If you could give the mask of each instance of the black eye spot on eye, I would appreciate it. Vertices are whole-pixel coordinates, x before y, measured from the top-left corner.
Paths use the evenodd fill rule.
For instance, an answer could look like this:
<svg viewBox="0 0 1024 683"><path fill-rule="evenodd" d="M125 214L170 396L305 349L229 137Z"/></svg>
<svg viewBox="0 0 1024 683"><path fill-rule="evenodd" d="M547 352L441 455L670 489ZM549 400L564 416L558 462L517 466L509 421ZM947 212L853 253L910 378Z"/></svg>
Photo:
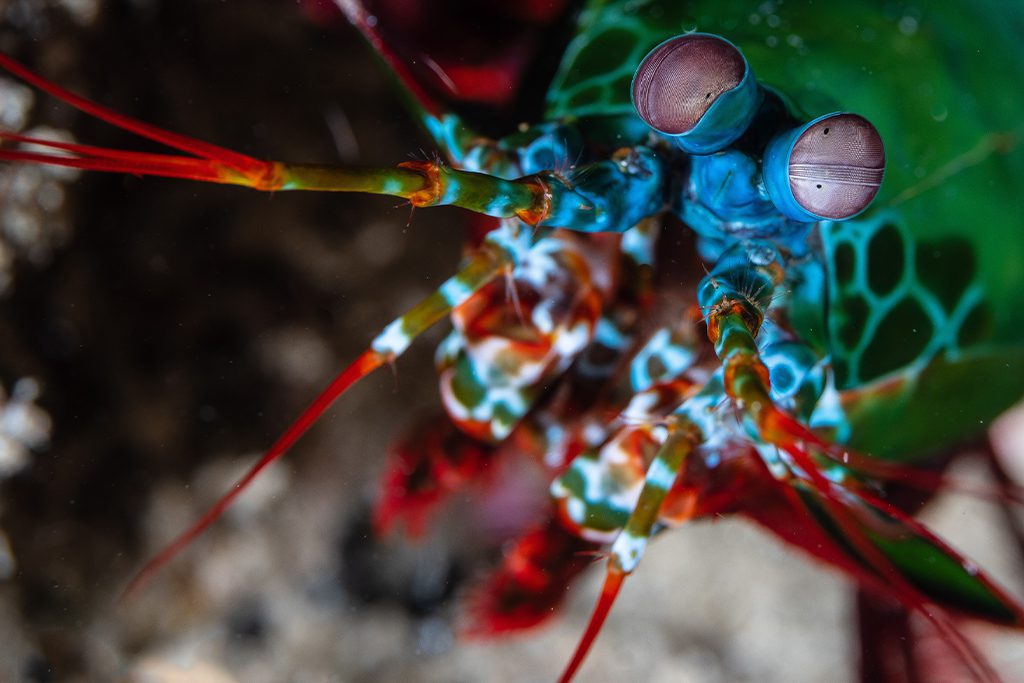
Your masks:
<svg viewBox="0 0 1024 683"><path fill-rule="evenodd" d="M853 114L840 113L822 119L805 130L794 143L789 160L788 177L791 191L798 204L811 215L834 220L844 220L864 210L877 194L884 174L885 156L882 140L874 126L863 117ZM822 138L826 135L830 138L827 142Z"/></svg>
<svg viewBox="0 0 1024 683"><path fill-rule="evenodd" d="M680 135L693 129L720 95L739 86L746 72L746 63L739 51L729 42L718 37L705 34L687 34L668 41L651 52L638 67L633 86L633 99L638 113L645 122L657 131L670 135Z"/></svg>

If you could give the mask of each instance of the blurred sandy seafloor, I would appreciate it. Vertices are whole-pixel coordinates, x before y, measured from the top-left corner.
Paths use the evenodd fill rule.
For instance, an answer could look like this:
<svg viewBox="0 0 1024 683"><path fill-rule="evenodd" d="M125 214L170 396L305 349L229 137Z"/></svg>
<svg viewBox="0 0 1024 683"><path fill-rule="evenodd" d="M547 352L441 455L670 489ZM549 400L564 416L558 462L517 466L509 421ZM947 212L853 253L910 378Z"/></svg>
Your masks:
<svg viewBox="0 0 1024 683"><path fill-rule="evenodd" d="M505 641L456 641L453 632L456 598L494 553L494 525L468 501L456 501L427 540L414 544L400 536L372 540L365 517L389 439L437 404L431 358L440 330L420 341L398 365L397 378L380 372L346 397L282 464L269 471L232 511L128 607L114 602L134 568L213 500L374 332L454 271L463 227L457 211L445 209L415 213L389 199L305 194L264 196L242 190L155 179L6 168L0 169L0 380L13 393L0 421L3 474L0 561L0 681L545 681L554 679L570 655L593 603L601 571L590 572L549 626ZM289 1L0 0L0 48L75 91L147 121L261 157L317 162L396 163L428 144L411 124L379 69L351 29L314 25ZM847 681L855 678L852 593L847 583L742 521L697 524L659 539L626 589L581 675L587 681ZM929 508L923 518L1020 596L1024 582L996 508L982 501L947 494ZM2 79L0 119L6 127L71 131L79 142L135 148L144 144ZM1019 636L968 624L966 628L1009 681L1024 680L1024 644ZM1006 421L999 438L1006 453L1024 454L1022 431ZM50 445L29 455L18 443L43 442L49 429ZM972 481L981 475L968 467L957 473Z"/></svg>

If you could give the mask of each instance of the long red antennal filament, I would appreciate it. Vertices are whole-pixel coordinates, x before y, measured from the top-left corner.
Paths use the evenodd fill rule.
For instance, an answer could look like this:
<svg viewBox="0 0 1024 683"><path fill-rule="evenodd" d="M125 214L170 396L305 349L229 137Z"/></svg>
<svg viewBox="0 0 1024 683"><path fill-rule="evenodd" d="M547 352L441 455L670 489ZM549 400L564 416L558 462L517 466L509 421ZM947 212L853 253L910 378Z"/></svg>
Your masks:
<svg viewBox="0 0 1024 683"><path fill-rule="evenodd" d="M334 0L349 21L364 37L412 96L416 103L432 116L439 116L443 111L436 99L427 93L406 65L384 39L376 28L377 23L361 2L350 0Z"/></svg>
<svg viewBox="0 0 1024 683"><path fill-rule="evenodd" d="M4 69L27 83L83 112L117 127L178 150L208 160L215 160L244 174L258 174L264 170L266 163L252 157L215 145L165 130L116 112L88 99L75 94L39 76L5 54L0 53L0 68Z"/></svg>
<svg viewBox="0 0 1024 683"><path fill-rule="evenodd" d="M0 159L94 170L173 177L246 186L261 190L304 190L361 192L403 196L416 206L450 203L498 217L518 218L536 225L547 215L550 199L546 184L530 178L514 181L446 168L437 163L409 162L392 169L352 169L262 161L215 145L177 134L120 114L53 84L0 52L0 67L40 90L100 120L193 156L178 156L118 150L52 140L0 131L0 144L6 141L34 145L48 151L0 149ZM400 318L392 322L364 353L340 373L242 478L198 520L143 566L125 589L122 598L133 596L163 567L218 518L261 471L285 454L342 394L363 377L402 354L414 339L514 263L532 239L515 221L494 232L464 268Z"/></svg>
<svg viewBox="0 0 1024 683"><path fill-rule="evenodd" d="M0 141L7 140L35 145L71 153L75 156L42 153L32 151L0 149L0 160L24 162L67 167L84 170L160 176L218 183L230 182L230 177L217 167L217 162L197 158L135 152L101 148L85 145L66 143L19 135L0 131ZM239 180L238 184L248 185L245 181Z"/></svg>
<svg viewBox="0 0 1024 683"><path fill-rule="evenodd" d="M438 162L407 162L393 168L352 168L264 161L209 143L165 130L118 113L53 84L0 52L0 67L42 91L89 115L120 128L190 155L184 156L135 152L41 139L0 130L0 160L62 166L88 170L171 177L215 183L238 185L262 191L301 190L381 194L406 198L415 206L454 205L487 215L504 218L517 217L535 226L548 217L553 200L552 193L561 187L550 188L539 176L511 180L450 168ZM1 148L4 141L33 144L55 153Z"/></svg>

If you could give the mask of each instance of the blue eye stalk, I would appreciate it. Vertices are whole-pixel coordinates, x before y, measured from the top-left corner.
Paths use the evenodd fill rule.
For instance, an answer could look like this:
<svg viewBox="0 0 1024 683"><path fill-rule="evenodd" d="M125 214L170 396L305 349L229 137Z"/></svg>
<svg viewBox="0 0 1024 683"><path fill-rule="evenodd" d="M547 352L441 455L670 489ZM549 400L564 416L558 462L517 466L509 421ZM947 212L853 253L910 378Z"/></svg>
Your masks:
<svg viewBox="0 0 1024 683"><path fill-rule="evenodd" d="M662 42L643 59L634 76L631 91L634 108L645 123L693 157L694 172L725 169L732 188L727 194L725 184L703 187L709 180L694 179L686 200L702 205L683 208L684 217L696 221L698 232L738 231L747 234L799 232L785 227L772 207L790 221L801 223L848 219L864 211L877 194L884 174L885 154L881 136L871 123L859 115L841 112L831 113L772 136L760 161L760 174L740 173L750 179L750 186L738 188L734 172L758 161L756 154L747 164L737 157L753 153L726 150L752 127L776 126L769 115L757 116L766 98L742 52L731 42L710 33L687 33ZM733 227L702 225L723 217L721 203L741 205L743 218ZM738 215L734 209L724 213Z"/></svg>
<svg viewBox="0 0 1024 683"><path fill-rule="evenodd" d="M763 161L763 179L770 198L781 213L797 221L810 222L821 220L846 220L864 211L879 191L885 170L885 153L881 136L871 123L859 115L839 112L825 115L799 127L778 135L768 144Z"/></svg>
<svg viewBox="0 0 1024 683"><path fill-rule="evenodd" d="M631 93L634 106L642 120L662 135L672 138L679 147L689 154L704 155L720 151L739 138L751 123L763 97L753 73L739 49L730 42L718 36L704 33L689 33L669 39L652 50L642 61L633 78Z"/></svg>

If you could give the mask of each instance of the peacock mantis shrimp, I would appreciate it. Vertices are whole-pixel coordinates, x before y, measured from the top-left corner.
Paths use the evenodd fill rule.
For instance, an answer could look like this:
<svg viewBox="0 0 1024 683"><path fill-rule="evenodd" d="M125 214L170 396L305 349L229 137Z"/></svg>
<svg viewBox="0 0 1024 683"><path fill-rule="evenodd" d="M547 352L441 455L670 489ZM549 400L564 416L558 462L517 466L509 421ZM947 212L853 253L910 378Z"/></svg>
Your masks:
<svg viewBox="0 0 1024 683"><path fill-rule="evenodd" d="M978 209L957 195L1003 187L1008 207L1018 200L1007 188L1020 161L998 105L978 115L989 134L959 142L964 154L933 155L916 181L924 143L933 133L911 105L887 109L858 66L821 60L812 36L853 22L839 9L810 21L796 7L777 8L774 23L800 39L785 60L770 58L758 24L735 22L738 6L676 9L656 3L595 3L584 11L547 101L551 121L487 143L420 93L420 117L447 158L370 171L270 163L137 123L58 89L3 57L3 68L97 117L175 148L189 156L129 152L5 136L10 142L33 142L51 151L3 150L6 160L197 179L271 190L308 189L380 192L404 197L417 207L449 203L504 220L484 237L457 275L384 331L271 449L250 475L281 455L351 383L398 357L424 328L451 313L455 329L438 351L443 402L460 431L446 439L443 454L464 453L472 480L483 462L510 448L531 453L551 471L552 518L526 535L509 556L536 571L501 570L475 608L485 627L515 628L537 622L562 596L546 583L564 583L585 567L582 554L611 544L605 586L587 633L563 678L574 675L625 577L633 572L652 533L704 516L741 511L784 538L852 575L867 588L925 614L979 680L996 676L937 606L1019 627L1021 608L985 576L886 498L894 482L931 492L945 482L931 454L978 431L978 420L988 421L1020 397L1015 212L985 216L985 233L959 233L959 218ZM651 304L657 217L668 210L696 232L707 268L668 324L644 331L636 323ZM926 50L884 11L857 28L912 62ZM381 525L423 514L400 467L378 510ZM145 580L216 517L249 480L249 476L140 575ZM369 14L354 2L340 4L401 75L402 62L383 45ZM918 35L970 24L971 16L927 18ZM594 69L609 53L633 56L611 73ZM466 482L433 478L438 499ZM840 103L838 115L815 109L823 98ZM984 70L986 57L960 57L969 69ZM873 208L860 216L882 183L883 166L889 176ZM963 258L960 275L944 271L953 255ZM884 63L884 52L863 55L863 65ZM899 148L881 145L897 134Z"/></svg>

